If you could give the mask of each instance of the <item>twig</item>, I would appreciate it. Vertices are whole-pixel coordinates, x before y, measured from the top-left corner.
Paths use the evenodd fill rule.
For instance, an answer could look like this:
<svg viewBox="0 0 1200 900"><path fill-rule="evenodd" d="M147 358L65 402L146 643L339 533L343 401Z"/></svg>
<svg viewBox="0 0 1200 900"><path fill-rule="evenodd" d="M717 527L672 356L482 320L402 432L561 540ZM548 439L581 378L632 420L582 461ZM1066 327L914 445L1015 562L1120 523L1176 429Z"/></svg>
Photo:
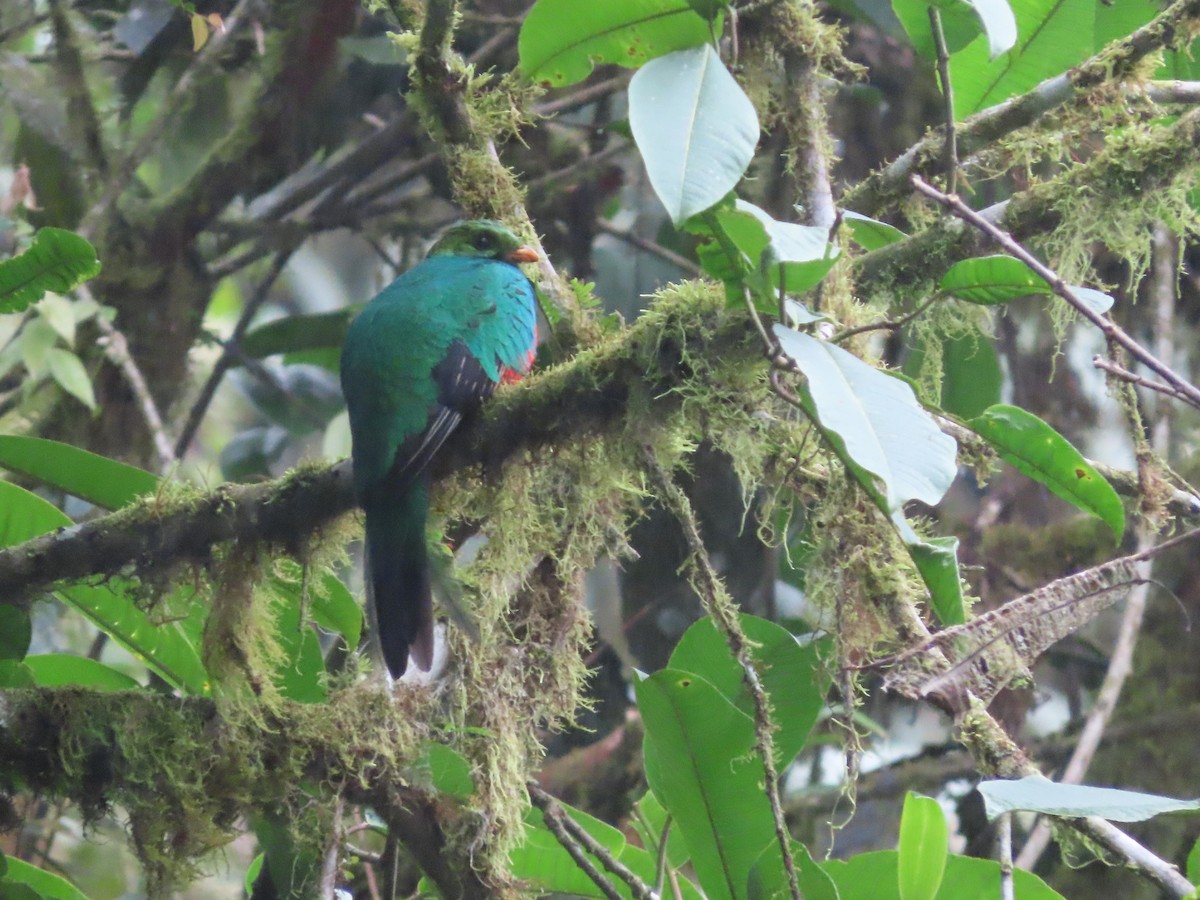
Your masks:
<svg viewBox="0 0 1200 900"><path fill-rule="evenodd" d="M1075 820L1068 823L1088 836L1096 840L1125 859L1129 864L1143 872L1156 883L1170 896L1177 898L1190 897L1196 889L1178 870L1175 866L1162 859L1108 821L1097 817L1090 817L1082 820Z"/></svg>
<svg viewBox="0 0 1200 900"><path fill-rule="evenodd" d="M609 900L621 900L621 894L611 882L595 866L584 852L581 842L571 832L567 824L570 820L563 810L549 795L537 788L535 782L527 782L530 797L534 805L541 810L547 827L580 868ZM599 847L610 862L616 863L603 847Z"/></svg>
<svg viewBox="0 0 1200 900"><path fill-rule="evenodd" d="M259 283L241 315L230 338L226 341L221 354L191 408L173 451L173 458L183 459L210 405L223 376L235 362L234 353L254 317L269 294L270 289L284 268L294 249L288 248L277 253L267 274Z"/></svg>
<svg viewBox="0 0 1200 900"><path fill-rule="evenodd" d="M145 131L140 141L112 170L105 190L99 199L86 214L77 230L82 236L90 238L110 208L127 188L137 169L153 150L168 125L186 105L198 80L214 66L226 45L237 31L252 0L240 0L224 21L225 27L212 36L204 48L195 57L163 102L159 106L158 115Z"/></svg>
<svg viewBox="0 0 1200 900"><path fill-rule="evenodd" d="M942 155L944 163L947 191L952 194L957 191L957 172L958 168L956 123L953 104L953 92L949 66L949 57L939 9L936 5L930 5L927 9L936 50L938 73L942 91L944 108L944 125Z"/></svg>
<svg viewBox="0 0 1200 900"><path fill-rule="evenodd" d="M1005 812L999 818L997 823L998 841L998 850L1001 884L1000 895L1002 900L1014 900L1014 895L1012 845L1012 833L1011 812Z"/></svg>
<svg viewBox="0 0 1200 900"><path fill-rule="evenodd" d="M703 272L698 265L689 259L671 250L630 231L619 228L609 221L604 219L597 219L596 224L597 230L612 236L676 266L692 276L700 276Z"/></svg>
<svg viewBox="0 0 1200 900"><path fill-rule="evenodd" d="M172 451L172 444L154 398L143 375L130 353L124 334L116 328L102 315L96 315L94 320L98 328L103 334L103 343L105 355L121 372L134 396L153 442L161 469L163 473L175 464L175 458ZM81 285L78 289L81 297L95 301L87 285Z"/></svg>
<svg viewBox="0 0 1200 900"><path fill-rule="evenodd" d="M791 840L780 798L769 699L750 655L749 647L734 606L705 548L694 512L686 494L659 462L652 449L648 446L642 451L648 471L659 489L658 499L670 510L681 526L689 551L687 566L705 609L723 635L730 650L742 670L743 680L750 692L755 706L754 726L756 751L763 765L765 789L773 815L776 838L780 848L793 900L802 898L797 872L791 850Z"/></svg>
<svg viewBox="0 0 1200 900"><path fill-rule="evenodd" d="M1187 402L1187 398L1182 395L1179 391L1164 383L1152 380L1131 371L1117 363L1098 354L1093 357L1092 363L1094 367L1108 373L1117 379L1161 393L1171 398Z"/></svg>
<svg viewBox="0 0 1200 900"><path fill-rule="evenodd" d="M598 859L606 869L626 883L637 900L655 900L654 891L634 873L618 860L573 819L569 816L553 796L540 787L536 781L529 780L526 785L532 802L543 812L549 826L552 816L572 840L579 842L581 846Z"/></svg>
<svg viewBox="0 0 1200 900"><path fill-rule="evenodd" d="M1101 330L1107 339L1113 341L1162 378L1171 387L1179 392L1183 401L1200 410L1200 389L1193 385L1156 357L1111 320L1097 313L1080 299L1062 279L1004 231L964 204L960 199L937 190L915 174L910 181L919 192L943 205L955 215L998 243L1009 253L1022 261L1049 284L1054 292L1065 300L1081 315Z"/></svg>
<svg viewBox="0 0 1200 900"><path fill-rule="evenodd" d="M919 305L911 312L898 319L866 324L845 330L836 334L828 340L832 343L839 343L855 335L876 330L887 330L894 331L898 330L916 318L933 304L939 300L943 299L943 294L935 293Z"/></svg>
<svg viewBox="0 0 1200 900"><path fill-rule="evenodd" d="M543 117L549 117L584 106L623 89L628 83L630 75L622 74L593 84L553 100L536 105L533 110L534 114Z"/></svg>

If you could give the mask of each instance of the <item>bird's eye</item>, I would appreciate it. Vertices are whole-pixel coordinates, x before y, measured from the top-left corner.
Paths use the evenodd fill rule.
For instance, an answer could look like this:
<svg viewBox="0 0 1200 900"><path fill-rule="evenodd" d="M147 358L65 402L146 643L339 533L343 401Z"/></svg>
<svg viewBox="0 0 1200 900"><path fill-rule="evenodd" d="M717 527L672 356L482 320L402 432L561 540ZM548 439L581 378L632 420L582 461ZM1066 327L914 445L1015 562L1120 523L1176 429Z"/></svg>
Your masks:
<svg viewBox="0 0 1200 900"><path fill-rule="evenodd" d="M476 235L473 240L473 246L478 250L488 250L492 248L493 241L491 235L485 232Z"/></svg>

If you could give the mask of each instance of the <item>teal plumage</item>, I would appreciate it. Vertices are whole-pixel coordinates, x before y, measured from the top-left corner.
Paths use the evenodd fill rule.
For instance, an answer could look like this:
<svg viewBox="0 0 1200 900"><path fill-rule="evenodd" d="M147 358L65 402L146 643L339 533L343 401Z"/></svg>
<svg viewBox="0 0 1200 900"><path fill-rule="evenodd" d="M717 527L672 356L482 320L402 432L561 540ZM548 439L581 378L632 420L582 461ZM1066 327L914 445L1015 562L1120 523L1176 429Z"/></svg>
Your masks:
<svg viewBox="0 0 1200 900"><path fill-rule="evenodd" d="M532 285L515 263L535 261L536 255L499 222L477 220L454 226L435 244L426 260L396 279L365 307L349 328L342 354L341 379L350 419L355 494L365 513L368 583L379 643L391 675L404 674L409 654L421 670L430 668L433 650L431 589L425 537L429 484L428 463L446 438L500 383L522 377L531 367L536 345L536 304Z"/></svg>

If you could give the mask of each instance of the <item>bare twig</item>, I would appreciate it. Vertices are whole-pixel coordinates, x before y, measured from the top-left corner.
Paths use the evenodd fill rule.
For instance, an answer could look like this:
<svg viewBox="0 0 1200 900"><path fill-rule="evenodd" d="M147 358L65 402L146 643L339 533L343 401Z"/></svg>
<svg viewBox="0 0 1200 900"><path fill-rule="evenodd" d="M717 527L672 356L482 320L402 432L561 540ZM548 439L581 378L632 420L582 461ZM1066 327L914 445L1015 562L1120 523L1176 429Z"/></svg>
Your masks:
<svg viewBox="0 0 1200 900"><path fill-rule="evenodd" d="M527 786L532 803L542 811L549 827L552 818L560 825L568 837L580 845L599 860L606 869L626 883L637 900L655 900L654 890L618 860L573 819L565 811L555 798L543 789L535 781L529 780ZM570 847L563 845L570 853ZM603 891L604 886L597 883ZM559 833L555 831L556 838Z"/></svg>
<svg viewBox="0 0 1200 900"><path fill-rule="evenodd" d="M945 172L947 191L952 194L956 192L958 168L956 123L953 104L953 92L949 66L949 57L939 9L935 4L928 7L931 30L936 48L938 73L942 91L944 108L944 123L942 155Z"/></svg>
<svg viewBox="0 0 1200 900"><path fill-rule="evenodd" d="M252 321L269 294L271 288L285 266L294 248L278 251L268 272L259 283L243 311L230 338L226 341L221 354L195 402L191 406L188 416L173 450L174 458L183 459L210 405L218 387L225 374L237 359L234 353Z"/></svg>
<svg viewBox="0 0 1200 900"><path fill-rule="evenodd" d="M1200 390L1177 373L1129 335L1114 322L1096 312L1081 300L1078 296L1062 279L1004 231L983 216L968 207L958 197L942 193L915 174L910 181L919 192L943 205L955 215L995 241L1009 253L1022 261L1049 284L1054 292L1068 302L1078 313L1100 329L1107 339L1113 341L1157 374L1191 406L1200 409Z"/></svg>
<svg viewBox="0 0 1200 900"><path fill-rule="evenodd" d="M776 838L780 848L793 900L802 898L797 872L791 850L791 840L780 798L769 699L750 655L749 647L734 606L705 548L689 498L661 464L650 447L646 447L643 454L649 474L659 489L658 498L679 522L689 549L688 567L695 587L708 614L724 637L731 652L741 668L743 679L753 699L755 708L754 725L756 751L763 765L765 789L773 815Z"/></svg>
<svg viewBox="0 0 1200 900"><path fill-rule="evenodd" d="M659 258L677 267L692 276L699 276L702 270L696 263L658 244L630 231L619 228L607 220L598 219L596 223L597 229Z"/></svg>
<svg viewBox="0 0 1200 900"><path fill-rule="evenodd" d="M538 788L534 782L528 782L529 795L534 805L542 811L545 823L549 829L579 867L609 900L621 900L621 894L611 882L593 864L584 851L584 846L576 834L572 833L568 825L571 820L549 794ZM617 862L600 845L596 844L605 856L599 858L607 864Z"/></svg>
<svg viewBox="0 0 1200 900"><path fill-rule="evenodd" d="M143 375L129 351L127 342L123 334L102 315L95 315L94 320L102 334L105 356L120 370L134 396L151 437L157 454L161 470L166 472L176 461L172 451L172 444L154 398ZM81 285L78 289L81 296L95 301L87 285Z"/></svg>
<svg viewBox="0 0 1200 900"><path fill-rule="evenodd" d="M1005 812L1000 817L997 823L998 839L998 849L1001 883L1000 895L1002 900L1014 900L1012 844L1012 833L1011 812Z"/></svg>
<svg viewBox="0 0 1200 900"><path fill-rule="evenodd" d="M623 89L628 83L630 76L625 73L585 87L553 100L538 104L533 111L537 116L548 117L579 108Z"/></svg>
<svg viewBox="0 0 1200 900"><path fill-rule="evenodd" d="M1187 402L1187 398L1177 390L1168 385L1161 382L1152 380L1131 371L1115 362L1098 354L1093 357L1092 363L1094 367L1108 373L1116 379L1160 393L1170 398Z"/></svg>

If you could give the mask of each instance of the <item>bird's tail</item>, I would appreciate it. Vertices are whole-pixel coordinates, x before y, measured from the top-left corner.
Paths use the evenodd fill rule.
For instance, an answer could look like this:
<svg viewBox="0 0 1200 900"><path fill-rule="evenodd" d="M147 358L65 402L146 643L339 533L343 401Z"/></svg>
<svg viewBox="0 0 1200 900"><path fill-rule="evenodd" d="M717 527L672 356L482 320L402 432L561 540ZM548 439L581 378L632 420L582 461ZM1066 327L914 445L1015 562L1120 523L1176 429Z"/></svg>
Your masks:
<svg viewBox="0 0 1200 900"><path fill-rule="evenodd" d="M419 482L410 486L400 494L365 501L367 577L377 637L384 660L391 675L398 678L405 672L410 653L418 668L427 672L433 662L433 624L430 573L425 534L428 503L428 488Z"/></svg>

